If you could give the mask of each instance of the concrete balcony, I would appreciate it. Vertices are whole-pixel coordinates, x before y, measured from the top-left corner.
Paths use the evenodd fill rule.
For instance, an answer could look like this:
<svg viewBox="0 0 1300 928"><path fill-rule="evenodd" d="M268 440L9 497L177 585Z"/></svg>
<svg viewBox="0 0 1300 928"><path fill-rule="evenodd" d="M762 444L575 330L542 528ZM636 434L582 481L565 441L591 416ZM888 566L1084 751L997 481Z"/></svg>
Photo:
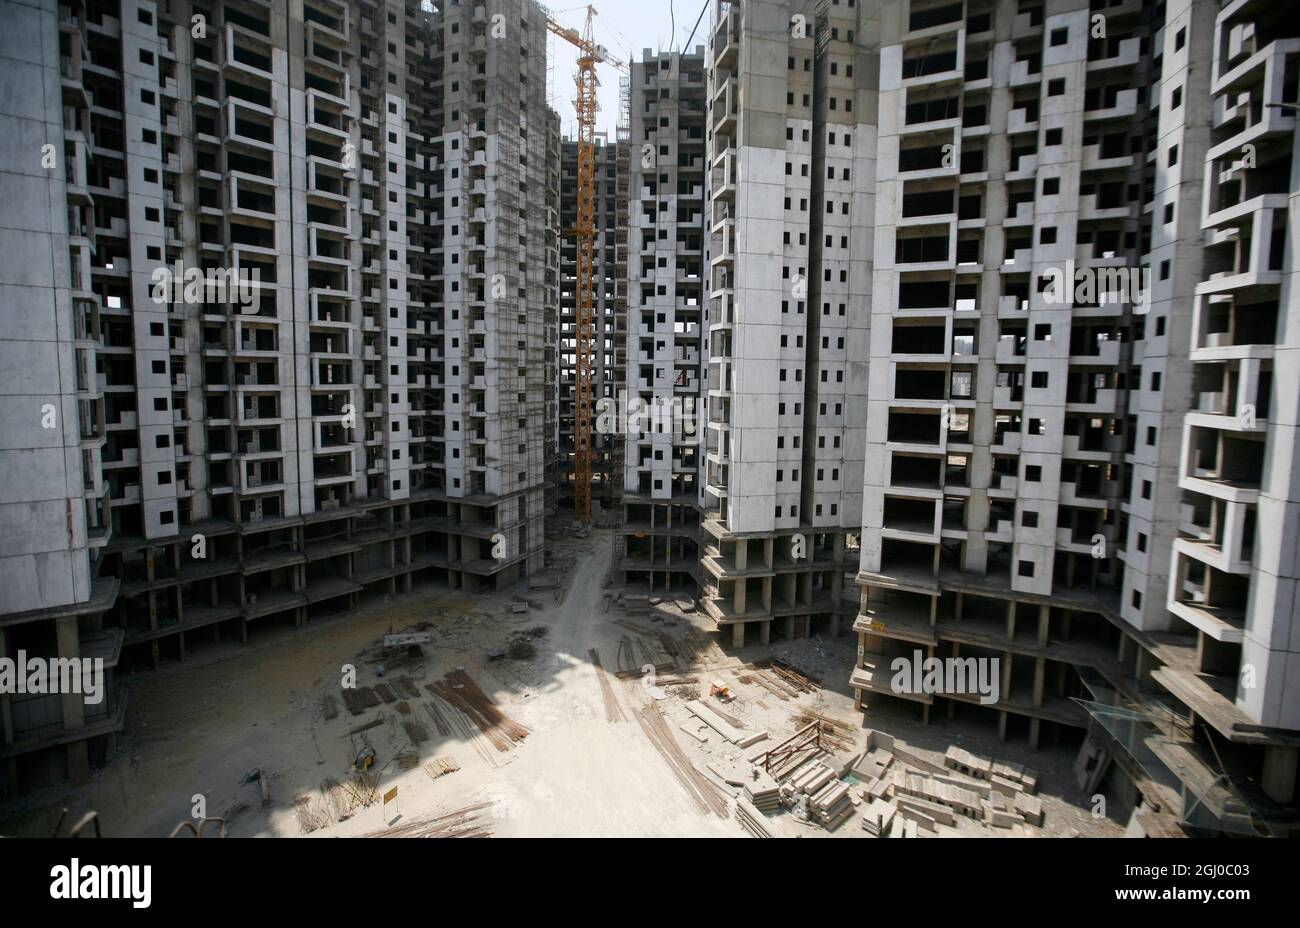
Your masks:
<svg viewBox="0 0 1300 928"><path fill-rule="evenodd" d="M1118 92L1112 105L1084 111L1084 121L1098 121L1122 119L1131 121L1137 114L1137 89L1129 88Z"/></svg>
<svg viewBox="0 0 1300 928"><path fill-rule="evenodd" d="M1108 157L1103 157L1100 144L1083 145L1080 167L1082 171L1111 171L1126 170L1132 168L1134 161L1133 154L1124 154Z"/></svg>
<svg viewBox="0 0 1300 928"><path fill-rule="evenodd" d="M740 28L740 18L738 5L729 5L716 24L710 37L711 67L718 70L734 70L739 54Z"/></svg>
<svg viewBox="0 0 1300 928"><path fill-rule="evenodd" d="M1134 37L1121 40L1114 54L1104 58L1089 60L1086 68L1089 73L1100 72L1121 68L1135 68L1139 61L1141 38Z"/></svg>
<svg viewBox="0 0 1300 928"><path fill-rule="evenodd" d="M1081 366L1102 366L1113 367L1119 365L1122 346L1120 342L1113 340L1106 340L1095 346L1097 350L1096 354L1076 355L1071 355L1068 362L1072 365Z"/></svg>

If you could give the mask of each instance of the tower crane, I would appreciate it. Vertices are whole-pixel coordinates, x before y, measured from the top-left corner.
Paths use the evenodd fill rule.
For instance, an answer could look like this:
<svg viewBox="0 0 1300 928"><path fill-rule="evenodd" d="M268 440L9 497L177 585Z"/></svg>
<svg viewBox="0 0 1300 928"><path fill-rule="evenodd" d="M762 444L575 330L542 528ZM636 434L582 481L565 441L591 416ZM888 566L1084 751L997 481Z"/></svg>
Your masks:
<svg viewBox="0 0 1300 928"><path fill-rule="evenodd" d="M594 41L593 22L597 10L588 4L583 32L560 25L548 11L546 15L548 31L578 48L575 107L578 126L578 157L577 222L573 231L576 241L576 327L575 442L575 519L584 525L591 522L592 420L592 379L594 348L594 305L595 179L594 149L595 121L598 104L596 93L599 83L596 64L608 64L627 72L626 64L610 56Z"/></svg>

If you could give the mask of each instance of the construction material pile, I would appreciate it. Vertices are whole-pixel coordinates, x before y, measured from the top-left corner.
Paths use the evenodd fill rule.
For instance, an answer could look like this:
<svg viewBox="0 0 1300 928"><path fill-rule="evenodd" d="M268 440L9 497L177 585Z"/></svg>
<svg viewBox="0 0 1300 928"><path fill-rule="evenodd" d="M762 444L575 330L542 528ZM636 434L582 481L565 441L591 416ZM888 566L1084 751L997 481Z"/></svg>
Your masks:
<svg viewBox="0 0 1300 928"><path fill-rule="evenodd" d="M427 685L426 689L467 716L498 751L505 752L510 750L514 743L521 741L528 736L529 730L506 716L462 668L447 673L442 680Z"/></svg>
<svg viewBox="0 0 1300 928"><path fill-rule="evenodd" d="M439 815L419 817L395 826L366 834L361 837L388 838L459 838L490 837L491 833L478 817L478 813L492 806L491 802L482 802Z"/></svg>
<svg viewBox="0 0 1300 928"><path fill-rule="evenodd" d="M791 811L801 820L818 822L830 832L838 827L854 811L849 785L841 780L833 769L820 761L813 761L804 765L790 776L779 786L780 803Z"/></svg>
<svg viewBox="0 0 1300 928"><path fill-rule="evenodd" d="M861 827L875 837L916 837L919 830L937 834L939 824L956 829L963 820L1009 829L1024 825L1041 827L1043 819L1042 801L1033 795L1037 785L1037 773L1017 764L999 762L973 754L958 747L949 747L940 767L879 732L872 732L868 741L869 749L853 770L866 784L858 793L860 801L867 803Z"/></svg>

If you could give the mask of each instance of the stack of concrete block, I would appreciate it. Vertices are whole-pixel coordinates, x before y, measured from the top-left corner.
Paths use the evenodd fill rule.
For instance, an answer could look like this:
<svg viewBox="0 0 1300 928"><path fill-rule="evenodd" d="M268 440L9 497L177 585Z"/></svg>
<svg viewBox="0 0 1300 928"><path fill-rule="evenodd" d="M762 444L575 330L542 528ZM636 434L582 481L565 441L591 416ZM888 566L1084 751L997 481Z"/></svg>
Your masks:
<svg viewBox="0 0 1300 928"><path fill-rule="evenodd" d="M985 820L994 827L1005 828L1011 828L1023 822L1023 818L1009 806L1007 798L995 792L992 798L981 800Z"/></svg>
<svg viewBox="0 0 1300 928"><path fill-rule="evenodd" d="M781 806L780 787L773 778L761 769L755 769L751 780L745 784L744 793L745 798L761 812L766 813L777 811Z"/></svg>
<svg viewBox="0 0 1300 928"><path fill-rule="evenodd" d="M787 779L780 787L783 803L792 808L800 795L807 795L811 796L835 779L833 771L820 762L814 762L805 765Z"/></svg>
<svg viewBox="0 0 1300 928"><path fill-rule="evenodd" d="M873 836L878 837L888 834L893 819L897 812L896 806L882 799L874 799L863 814L863 829Z"/></svg>
<svg viewBox="0 0 1300 928"><path fill-rule="evenodd" d="M992 763L989 759L980 757L956 746L949 746L944 759L945 767L952 769L975 779L987 781L992 777Z"/></svg>
<svg viewBox="0 0 1300 928"><path fill-rule="evenodd" d="M771 838L773 835L763 814L742 796L736 798L733 810L733 815L741 826L754 837L765 838Z"/></svg>
<svg viewBox="0 0 1300 928"><path fill-rule="evenodd" d="M1019 793L1013 799L1015 809L1028 824L1041 827L1043 823L1043 811L1041 799L1026 793Z"/></svg>
<svg viewBox="0 0 1300 928"><path fill-rule="evenodd" d="M977 780L988 782L1006 796L1021 792L1034 793L1038 781L1036 772L1014 762L995 761L971 753L959 747L950 746L945 755L945 767Z"/></svg>
<svg viewBox="0 0 1300 928"><path fill-rule="evenodd" d="M895 784L895 795L900 793L924 799L947 806L960 814L977 819L983 817L983 809L980 795L974 791L949 783L941 782L932 777L920 774L908 773L901 782Z"/></svg>
<svg viewBox="0 0 1300 928"><path fill-rule="evenodd" d="M892 778L885 776L877 777L867 782L861 793L864 799L888 799L892 793Z"/></svg>
<svg viewBox="0 0 1300 928"><path fill-rule="evenodd" d="M917 826L915 822L906 819L901 816L897 816L893 819L888 837L895 838L913 838L917 837Z"/></svg>
<svg viewBox="0 0 1300 928"><path fill-rule="evenodd" d="M806 799L809 815L829 830L833 830L852 813L854 805L850 785L842 782L835 769L819 760L805 764L788 777L779 787L780 804L789 809L797 809Z"/></svg>
<svg viewBox="0 0 1300 928"><path fill-rule="evenodd" d="M1004 787L1001 791L1008 795L1021 792L1033 794L1036 790L1038 776L1036 772L1017 763L993 762L991 782L996 786Z"/></svg>
<svg viewBox="0 0 1300 928"><path fill-rule="evenodd" d="M945 805L915 796L899 795L893 800L903 814L919 819L923 817L933 823L956 827L957 823L957 817L953 810Z"/></svg>
<svg viewBox="0 0 1300 928"><path fill-rule="evenodd" d="M835 780L828 783L816 793L810 796L809 807L810 814L830 832L851 815L853 807L849 785L841 781Z"/></svg>

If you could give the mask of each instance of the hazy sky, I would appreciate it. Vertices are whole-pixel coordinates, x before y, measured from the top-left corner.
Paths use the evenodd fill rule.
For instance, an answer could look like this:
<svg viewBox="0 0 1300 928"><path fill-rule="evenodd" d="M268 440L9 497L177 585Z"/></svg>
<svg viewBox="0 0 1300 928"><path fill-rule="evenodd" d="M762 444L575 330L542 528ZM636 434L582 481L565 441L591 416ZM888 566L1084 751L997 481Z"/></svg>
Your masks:
<svg viewBox="0 0 1300 928"><path fill-rule="evenodd" d="M598 14L594 18L594 32L597 43L604 45L609 55L627 62L640 59L645 48L654 50L683 49L702 10L704 16L690 41L691 47L706 43L709 0L592 0ZM577 49L567 42L549 34L550 104L560 114L562 135L572 137L577 133L574 105ZM618 119L620 71L611 66L598 66L600 110L597 115L597 132L607 131L612 140ZM573 0L553 0L547 4L558 23L581 31L585 18L585 6L567 6Z"/></svg>

